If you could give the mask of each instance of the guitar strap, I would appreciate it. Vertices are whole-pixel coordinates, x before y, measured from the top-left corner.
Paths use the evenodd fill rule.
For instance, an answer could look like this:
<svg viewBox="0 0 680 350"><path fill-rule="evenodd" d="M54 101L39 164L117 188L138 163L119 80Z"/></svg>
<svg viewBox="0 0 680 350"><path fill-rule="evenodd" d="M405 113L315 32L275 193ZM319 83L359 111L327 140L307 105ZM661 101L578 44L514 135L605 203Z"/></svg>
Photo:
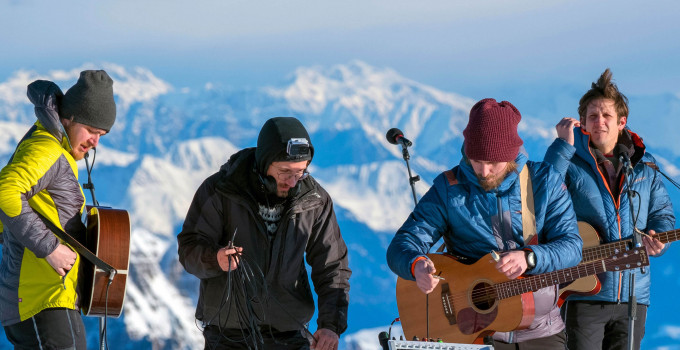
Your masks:
<svg viewBox="0 0 680 350"><path fill-rule="evenodd" d="M57 226L44 216L38 212L34 211L37 214L47 227L51 231L57 236L74 248L76 252L100 269L108 273L117 271L110 265L98 257L77 240Z"/></svg>
<svg viewBox="0 0 680 350"><path fill-rule="evenodd" d="M522 216L523 236L525 245L531 244L530 242L536 238L536 229L535 210L533 194L533 189L531 177L529 174L528 166L526 163L519 175L520 183L521 200L522 208Z"/></svg>
<svg viewBox="0 0 680 350"><path fill-rule="evenodd" d="M78 253L96 266L109 274L112 272L116 273L117 271L110 265L99 258L82 244L70 235L57 226L40 213L34 210L34 211L47 227L51 231L57 236L74 248ZM57 143L61 148L61 144L55 137L43 136L36 136L39 138L43 138L51 140ZM32 132L37 128L33 126L22 139L19 144L29 137ZM3 241L0 235L0 243ZM13 155L9 162L11 162L14 155Z"/></svg>
<svg viewBox="0 0 680 350"><path fill-rule="evenodd" d="M446 178L449 185L450 186L457 185L458 181L454 172L455 171L453 170L457 168L454 168L444 172ZM446 247L446 237L445 234L443 238L445 242L441 244L439 248L435 251L438 253L444 252L444 251Z"/></svg>

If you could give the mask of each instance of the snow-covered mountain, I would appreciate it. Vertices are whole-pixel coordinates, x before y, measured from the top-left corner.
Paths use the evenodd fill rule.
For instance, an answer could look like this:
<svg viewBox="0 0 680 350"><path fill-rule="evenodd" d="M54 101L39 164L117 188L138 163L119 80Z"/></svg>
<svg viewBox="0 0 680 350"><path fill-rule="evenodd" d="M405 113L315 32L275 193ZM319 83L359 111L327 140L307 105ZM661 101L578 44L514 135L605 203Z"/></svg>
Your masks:
<svg viewBox="0 0 680 350"><path fill-rule="evenodd" d="M110 134L102 138L92 176L100 203L130 211L133 226L131 271L123 318L109 320L109 344L111 348L142 349L202 349L203 341L193 316L198 292L198 279L184 272L177 260L176 236L196 188L237 150L255 145L258 131L266 119L276 116L296 116L308 127L316 152L310 171L333 197L341 229L350 250L350 266L353 270L348 332L341 340L345 349L366 349L378 347L377 334L398 316L394 292L396 278L385 265L385 250L393 234L414 207L401 148L386 142L385 132L392 127L400 128L412 142L410 165L422 179L417 185L418 195L422 197L435 175L459 162L462 135L473 100L412 81L389 69L373 67L359 60L331 67L305 67L297 69L279 85L252 89L225 88L218 82L209 82L197 89L177 89L145 68L130 68L112 64L97 65L112 75L118 110L117 121ZM33 109L26 97L26 86L35 79L54 80L64 91L74 84L80 70L96 68L89 64L66 71L37 72L18 71L0 85L0 164L7 162L18 141L34 121ZM539 120L525 114L519 129L532 159L541 160L545 147L554 139L553 121ZM658 337L660 344L668 344L679 324L650 310L646 343ZM662 148L660 164L673 176L678 176L676 151ZM97 348L96 320L87 319L90 348ZM674 265L658 269L663 276L674 276ZM661 282L674 289L680 284L676 278ZM679 256L671 250L667 255Z"/></svg>

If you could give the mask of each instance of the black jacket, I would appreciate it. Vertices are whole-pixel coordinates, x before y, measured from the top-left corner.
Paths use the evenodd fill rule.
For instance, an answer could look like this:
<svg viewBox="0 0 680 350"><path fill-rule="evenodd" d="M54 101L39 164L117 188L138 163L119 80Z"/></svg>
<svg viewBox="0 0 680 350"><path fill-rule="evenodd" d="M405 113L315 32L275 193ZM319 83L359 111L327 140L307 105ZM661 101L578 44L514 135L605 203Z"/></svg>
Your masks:
<svg viewBox="0 0 680 350"><path fill-rule="evenodd" d="M219 248L226 246L237 228L234 245L243 247L243 257L256 271L255 264L262 271L268 290L251 288L248 293L258 294L254 309L260 320L258 325L272 327L279 331L300 330L300 324L307 324L314 313L314 302L304 261L304 257L312 268L311 275L318 297L318 328L326 328L340 334L347 328L347 317L350 270L348 266L347 248L341 236L330 196L311 176L301 181L299 192L288 199L276 233L270 237L258 212L257 200L260 189L254 169L254 147L235 153L219 172L207 178L197 191L187 214L182 231L177 237L179 260L187 271L201 279L196 318L206 323L228 328L245 328L244 320L240 320L233 304L238 298L231 296L229 304L224 304L228 273L221 270L215 257ZM256 281L248 281L249 288L261 282L262 277L255 277Z"/></svg>

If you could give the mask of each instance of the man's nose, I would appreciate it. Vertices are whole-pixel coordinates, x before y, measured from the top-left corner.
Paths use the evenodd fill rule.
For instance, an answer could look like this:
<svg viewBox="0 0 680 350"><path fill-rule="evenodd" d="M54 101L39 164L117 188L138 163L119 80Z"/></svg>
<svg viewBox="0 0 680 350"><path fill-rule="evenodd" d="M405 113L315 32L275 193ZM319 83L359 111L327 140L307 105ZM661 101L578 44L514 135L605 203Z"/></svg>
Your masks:
<svg viewBox="0 0 680 350"><path fill-rule="evenodd" d="M91 137L90 142L92 145L92 147L97 147L100 137L100 135L96 134Z"/></svg>
<svg viewBox="0 0 680 350"><path fill-rule="evenodd" d="M492 174L492 167L489 165L484 165L482 168L482 175L483 177L487 177Z"/></svg>
<svg viewBox="0 0 680 350"><path fill-rule="evenodd" d="M296 185L297 181L296 176L291 176L284 182L290 187L294 187Z"/></svg>

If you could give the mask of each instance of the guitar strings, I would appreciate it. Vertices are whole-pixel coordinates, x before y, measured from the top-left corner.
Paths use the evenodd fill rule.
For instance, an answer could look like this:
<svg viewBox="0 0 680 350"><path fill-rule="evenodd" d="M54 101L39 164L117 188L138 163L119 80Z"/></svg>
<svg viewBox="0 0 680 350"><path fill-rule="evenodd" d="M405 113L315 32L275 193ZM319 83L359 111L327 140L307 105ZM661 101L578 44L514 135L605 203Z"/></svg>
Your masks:
<svg viewBox="0 0 680 350"><path fill-rule="evenodd" d="M506 294L513 291L518 293L514 295L522 294L519 288L525 285L533 283L535 288L535 282L542 284L537 276L531 276L523 279L507 281L477 289L471 293L471 299L474 301L484 301L499 299L497 295L501 295L501 299L507 298ZM458 301L462 299L467 299L467 292L463 291L464 292L459 292L447 297L448 301ZM582 271L588 274L588 269L592 266L586 265L578 265L567 270L577 269L576 270L580 276ZM605 259L604 260L612 261L616 259ZM597 270L593 270L594 273Z"/></svg>
<svg viewBox="0 0 680 350"><path fill-rule="evenodd" d="M450 303L455 303L468 300L471 300L474 305L483 302L490 302L491 305L496 299L504 299L513 296L519 295L524 293L519 293L521 286L529 284L540 285L544 284L540 280L544 277L535 276L531 276L521 279L510 280L495 284L489 284L481 288L476 289L468 295L468 291L459 291L441 297ZM586 265L577 265L565 270L577 270L579 277L581 273L587 273L583 277L590 275L594 275L596 271L595 267L599 263L591 263ZM616 262L619 258L610 257L606 259L601 259L605 262ZM519 292L515 295L507 295L508 292ZM589 268L593 270L593 273L588 273ZM553 274L560 271L555 271L547 274ZM556 284L558 283L546 285L545 287ZM528 289L526 292L533 291ZM574 278L575 280L582 277Z"/></svg>

